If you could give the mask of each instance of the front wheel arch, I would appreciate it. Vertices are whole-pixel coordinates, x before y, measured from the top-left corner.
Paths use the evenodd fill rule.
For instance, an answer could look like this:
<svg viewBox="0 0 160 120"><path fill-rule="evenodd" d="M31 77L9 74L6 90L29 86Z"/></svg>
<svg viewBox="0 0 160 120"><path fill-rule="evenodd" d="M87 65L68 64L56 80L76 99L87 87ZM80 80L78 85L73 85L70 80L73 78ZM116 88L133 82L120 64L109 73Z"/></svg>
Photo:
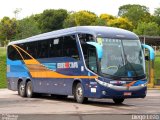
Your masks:
<svg viewBox="0 0 160 120"><path fill-rule="evenodd" d="M75 90L78 83L81 83L81 80L77 79L76 81L75 79L72 85L72 95L74 95Z"/></svg>

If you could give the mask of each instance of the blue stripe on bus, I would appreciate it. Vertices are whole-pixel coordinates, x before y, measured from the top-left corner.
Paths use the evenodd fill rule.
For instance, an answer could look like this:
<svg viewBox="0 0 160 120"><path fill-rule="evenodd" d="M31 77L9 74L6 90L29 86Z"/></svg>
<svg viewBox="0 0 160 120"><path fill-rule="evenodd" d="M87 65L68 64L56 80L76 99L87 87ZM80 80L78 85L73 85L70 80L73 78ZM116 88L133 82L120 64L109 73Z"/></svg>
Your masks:
<svg viewBox="0 0 160 120"><path fill-rule="evenodd" d="M43 63L43 65L49 69L54 70L52 71L56 71L57 65L56 63Z"/></svg>
<svg viewBox="0 0 160 120"><path fill-rule="evenodd" d="M10 65L10 72L24 72L28 71L27 67L24 65Z"/></svg>
<svg viewBox="0 0 160 120"><path fill-rule="evenodd" d="M23 65L23 62L21 60L17 60L13 61L9 59L7 59L7 65Z"/></svg>
<svg viewBox="0 0 160 120"><path fill-rule="evenodd" d="M30 77L29 73L27 72L7 72L7 77Z"/></svg>
<svg viewBox="0 0 160 120"><path fill-rule="evenodd" d="M133 85L133 86L137 86L141 84L144 84L148 81L146 80L140 80L136 81Z"/></svg>

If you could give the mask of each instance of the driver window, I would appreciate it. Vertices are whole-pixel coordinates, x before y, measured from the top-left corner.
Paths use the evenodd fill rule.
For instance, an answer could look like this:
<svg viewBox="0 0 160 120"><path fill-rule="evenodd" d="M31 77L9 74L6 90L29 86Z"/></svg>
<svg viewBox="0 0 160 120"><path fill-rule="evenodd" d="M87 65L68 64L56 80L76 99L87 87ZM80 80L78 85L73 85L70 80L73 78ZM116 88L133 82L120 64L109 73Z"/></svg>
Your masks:
<svg viewBox="0 0 160 120"><path fill-rule="evenodd" d="M94 72L97 73L97 60L96 49L94 48L89 48L88 51L88 68Z"/></svg>

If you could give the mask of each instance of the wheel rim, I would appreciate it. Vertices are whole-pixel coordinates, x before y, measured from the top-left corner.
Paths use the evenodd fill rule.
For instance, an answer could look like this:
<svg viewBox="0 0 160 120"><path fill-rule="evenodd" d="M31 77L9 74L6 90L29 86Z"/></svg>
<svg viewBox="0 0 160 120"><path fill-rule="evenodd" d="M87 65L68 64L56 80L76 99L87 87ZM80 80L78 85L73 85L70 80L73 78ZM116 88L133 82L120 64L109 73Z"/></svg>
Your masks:
<svg viewBox="0 0 160 120"><path fill-rule="evenodd" d="M24 92L24 86L22 85L20 85L20 88L19 88L21 96Z"/></svg>
<svg viewBox="0 0 160 120"><path fill-rule="evenodd" d="M30 84L27 86L27 92L28 96L31 96L32 92L32 88Z"/></svg>
<svg viewBox="0 0 160 120"><path fill-rule="evenodd" d="M82 99L83 95L82 87L79 86L76 91L76 95L78 99Z"/></svg>

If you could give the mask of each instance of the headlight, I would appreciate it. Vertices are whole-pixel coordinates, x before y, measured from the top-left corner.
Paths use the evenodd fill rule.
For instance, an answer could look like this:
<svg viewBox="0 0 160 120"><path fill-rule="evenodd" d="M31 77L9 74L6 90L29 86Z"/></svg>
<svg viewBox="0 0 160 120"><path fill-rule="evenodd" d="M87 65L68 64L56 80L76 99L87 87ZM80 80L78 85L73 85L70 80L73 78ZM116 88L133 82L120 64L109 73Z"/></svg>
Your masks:
<svg viewBox="0 0 160 120"><path fill-rule="evenodd" d="M113 86L113 85L99 80L97 79L95 79L99 84L106 87L110 87Z"/></svg>
<svg viewBox="0 0 160 120"><path fill-rule="evenodd" d="M140 84L140 86L145 87L147 86L147 83L143 84Z"/></svg>

